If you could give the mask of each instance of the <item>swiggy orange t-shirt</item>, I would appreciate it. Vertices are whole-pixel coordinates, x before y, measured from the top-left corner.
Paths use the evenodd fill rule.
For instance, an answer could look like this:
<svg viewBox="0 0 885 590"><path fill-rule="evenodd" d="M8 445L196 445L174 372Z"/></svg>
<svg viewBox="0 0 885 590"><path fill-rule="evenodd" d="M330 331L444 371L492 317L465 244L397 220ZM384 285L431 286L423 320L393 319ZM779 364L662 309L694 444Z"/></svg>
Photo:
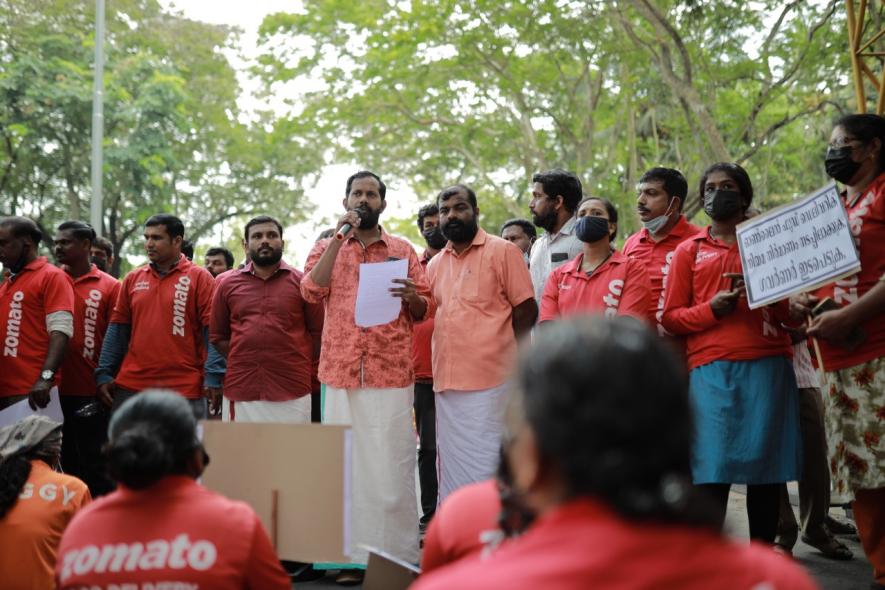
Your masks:
<svg viewBox="0 0 885 590"><path fill-rule="evenodd" d="M54 572L58 548L64 531L74 515L92 499L86 484L74 477L53 471L46 463L40 460L33 460L31 472L17 502L0 522L0 585L5 590L42 590L54 587Z"/></svg>

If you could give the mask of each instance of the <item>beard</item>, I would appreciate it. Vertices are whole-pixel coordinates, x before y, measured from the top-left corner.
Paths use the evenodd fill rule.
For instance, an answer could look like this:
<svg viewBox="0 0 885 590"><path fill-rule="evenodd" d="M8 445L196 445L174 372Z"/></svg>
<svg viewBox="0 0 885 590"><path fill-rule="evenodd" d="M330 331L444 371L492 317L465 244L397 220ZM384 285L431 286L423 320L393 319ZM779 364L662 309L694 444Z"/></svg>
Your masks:
<svg viewBox="0 0 885 590"><path fill-rule="evenodd" d="M536 214L532 214L532 220L535 226L542 228L546 231L550 232L555 225L557 218L555 211L549 211L546 213Z"/></svg>
<svg viewBox="0 0 885 590"><path fill-rule="evenodd" d="M272 253L264 256L260 255L258 250L250 250L249 257L253 264L260 267L265 267L274 265L280 262L283 253L281 249L272 249Z"/></svg>
<svg viewBox="0 0 885 590"><path fill-rule="evenodd" d="M357 208L355 211L357 212L360 218L359 229L372 229L378 225L381 212L380 210L373 210L369 208Z"/></svg>
<svg viewBox="0 0 885 590"><path fill-rule="evenodd" d="M470 221L466 223L459 220L449 220L446 224L441 226L441 231L445 237L455 243L464 243L472 241L478 231L478 224L475 216Z"/></svg>
<svg viewBox="0 0 885 590"><path fill-rule="evenodd" d="M106 259L95 257L91 257L90 262L94 264L99 270L103 272L107 272L107 263Z"/></svg>

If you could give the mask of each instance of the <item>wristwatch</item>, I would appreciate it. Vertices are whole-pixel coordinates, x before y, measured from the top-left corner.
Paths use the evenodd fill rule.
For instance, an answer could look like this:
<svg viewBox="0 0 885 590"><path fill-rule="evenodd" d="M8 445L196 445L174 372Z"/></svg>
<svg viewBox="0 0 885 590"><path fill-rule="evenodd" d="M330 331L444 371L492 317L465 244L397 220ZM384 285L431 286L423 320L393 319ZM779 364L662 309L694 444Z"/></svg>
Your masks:
<svg viewBox="0 0 885 590"><path fill-rule="evenodd" d="M53 379L55 372L51 370L46 369L41 372L40 376L42 380L46 381L50 381Z"/></svg>

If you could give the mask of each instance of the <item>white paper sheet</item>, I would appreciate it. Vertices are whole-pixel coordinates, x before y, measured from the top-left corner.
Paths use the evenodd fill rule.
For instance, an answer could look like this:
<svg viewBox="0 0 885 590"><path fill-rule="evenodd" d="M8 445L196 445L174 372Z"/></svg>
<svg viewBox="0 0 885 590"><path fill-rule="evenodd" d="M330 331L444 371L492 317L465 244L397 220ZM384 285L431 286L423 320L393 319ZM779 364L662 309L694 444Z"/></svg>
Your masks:
<svg viewBox="0 0 885 590"><path fill-rule="evenodd" d="M362 327L369 327L386 324L395 320L401 311L402 299L391 294L389 289L403 285L392 283L393 279L406 279L408 274L408 259L402 259L380 263L360 263L359 280L355 312L355 323Z"/></svg>
<svg viewBox="0 0 885 590"><path fill-rule="evenodd" d="M29 407L27 399L21 401L8 407L0 412L0 428L8 426L13 424L32 414L43 415L57 422L62 422L64 421L59 399L58 388L53 386L50 391L50 399L49 403L45 408L39 409L35 412Z"/></svg>

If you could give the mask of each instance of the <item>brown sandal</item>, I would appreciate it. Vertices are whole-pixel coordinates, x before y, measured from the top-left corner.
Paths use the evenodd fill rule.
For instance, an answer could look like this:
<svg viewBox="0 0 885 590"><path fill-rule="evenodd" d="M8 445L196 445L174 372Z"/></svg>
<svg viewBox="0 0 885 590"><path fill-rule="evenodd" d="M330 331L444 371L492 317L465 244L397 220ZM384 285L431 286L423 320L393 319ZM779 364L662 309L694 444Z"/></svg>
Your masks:
<svg viewBox="0 0 885 590"><path fill-rule="evenodd" d="M815 548L822 553L824 557L835 560L845 561L853 559L853 554L847 546L831 535L826 535L819 538L813 538L803 534L801 537L802 542Z"/></svg>

